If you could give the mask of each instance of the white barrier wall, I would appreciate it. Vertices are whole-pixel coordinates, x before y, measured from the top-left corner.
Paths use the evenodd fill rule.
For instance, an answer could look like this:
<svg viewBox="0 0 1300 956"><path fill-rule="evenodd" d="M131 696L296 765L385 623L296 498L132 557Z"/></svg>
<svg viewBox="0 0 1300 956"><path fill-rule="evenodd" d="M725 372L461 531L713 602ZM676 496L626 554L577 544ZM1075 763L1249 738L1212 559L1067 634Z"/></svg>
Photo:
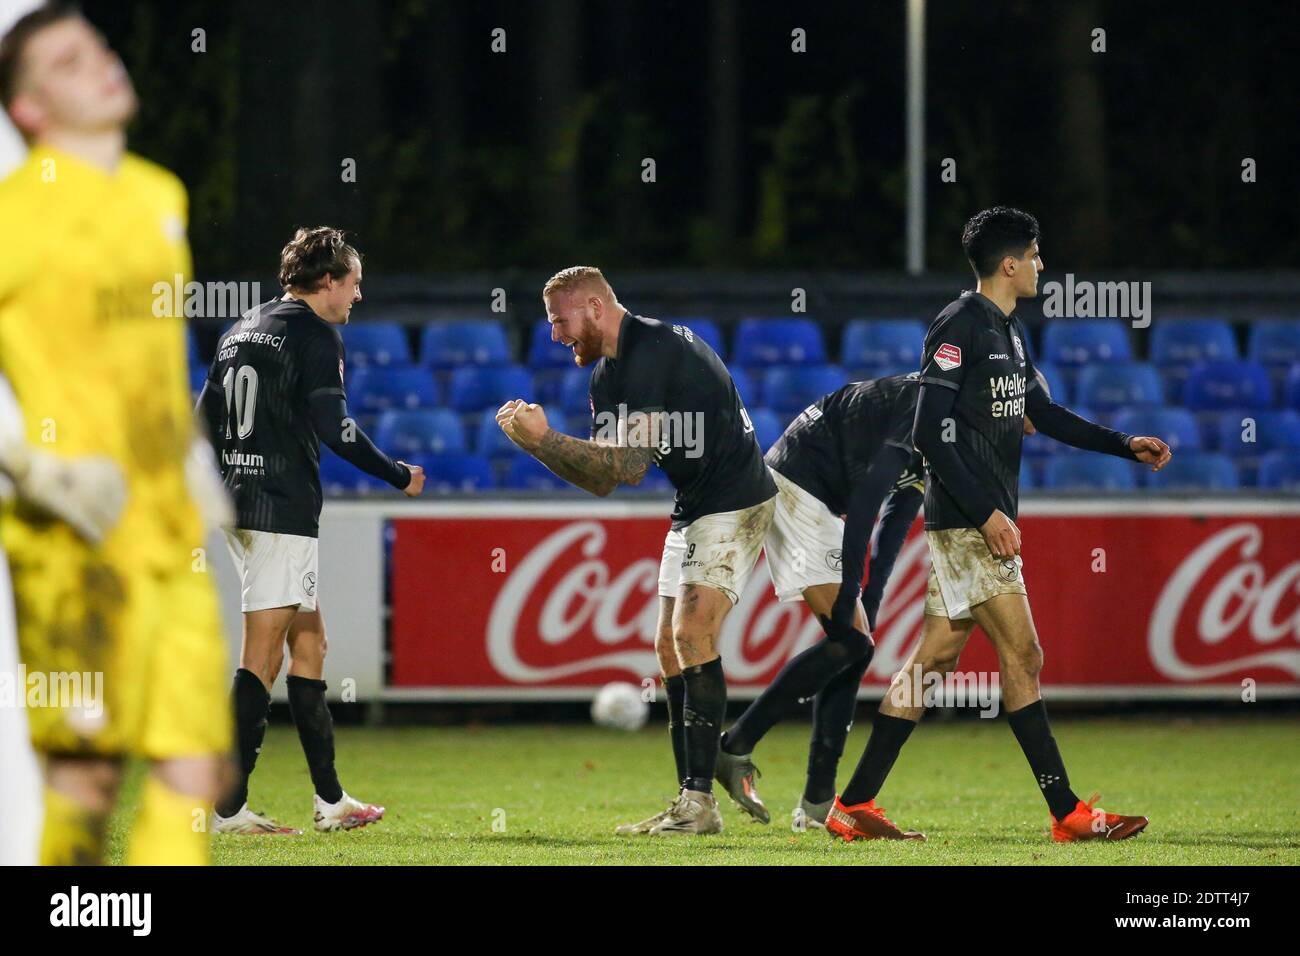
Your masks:
<svg viewBox="0 0 1300 956"><path fill-rule="evenodd" d="M384 613L383 576L383 511L370 505L341 502L326 505L322 516L318 578L318 606L324 615L328 648L325 677L330 699L339 700L348 680L356 701L374 701L382 693ZM222 534L215 534L209 544L210 563L215 572L229 648L232 675L238 664L241 633L240 586ZM283 701L286 696L284 676L288 666L287 660L273 690L273 698Z"/></svg>

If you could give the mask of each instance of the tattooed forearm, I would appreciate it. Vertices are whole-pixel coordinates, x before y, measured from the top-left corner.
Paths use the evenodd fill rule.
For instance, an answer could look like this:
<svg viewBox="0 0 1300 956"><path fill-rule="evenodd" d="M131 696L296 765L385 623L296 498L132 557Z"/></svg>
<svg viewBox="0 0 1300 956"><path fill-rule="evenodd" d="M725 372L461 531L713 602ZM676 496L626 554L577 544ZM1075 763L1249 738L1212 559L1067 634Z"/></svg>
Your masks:
<svg viewBox="0 0 1300 956"><path fill-rule="evenodd" d="M597 495L607 495L619 484L638 485L644 477L652 459L651 451L647 448L603 445L567 436L552 429L547 432L534 454L544 464L559 477Z"/></svg>

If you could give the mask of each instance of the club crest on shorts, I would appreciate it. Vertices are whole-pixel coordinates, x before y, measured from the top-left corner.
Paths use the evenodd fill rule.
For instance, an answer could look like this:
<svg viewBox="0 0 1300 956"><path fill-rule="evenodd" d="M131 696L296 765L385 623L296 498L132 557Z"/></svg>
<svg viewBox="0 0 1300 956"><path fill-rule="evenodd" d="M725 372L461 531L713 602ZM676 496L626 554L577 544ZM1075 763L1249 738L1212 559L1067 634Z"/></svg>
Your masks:
<svg viewBox="0 0 1300 956"><path fill-rule="evenodd" d="M1000 562L1000 576L1007 581L1014 581L1018 573L1018 569L1014 559L1005 559Z"/></svg>
<svg viewBox="0 0 1300 956"><path fill-rule="evenodd" d="M842 553L841 549L831 549L826 552L825 558L827 566L830 570L838 572L842 571Z"/></svg>
<svg viewBox="0 0 1300 956"><path fill-rule="evenodd" d="M950 371L961 365L961 348L945 342L939 346L934 355L934 362L944 371Z"/></svg>
<svg viewBox="0 0 1300 956"><path fill-rule="evenodd" d="M305 574L302 582L304 591L309 596L314 596L316 588L316 573L310 571Z"/></svg>

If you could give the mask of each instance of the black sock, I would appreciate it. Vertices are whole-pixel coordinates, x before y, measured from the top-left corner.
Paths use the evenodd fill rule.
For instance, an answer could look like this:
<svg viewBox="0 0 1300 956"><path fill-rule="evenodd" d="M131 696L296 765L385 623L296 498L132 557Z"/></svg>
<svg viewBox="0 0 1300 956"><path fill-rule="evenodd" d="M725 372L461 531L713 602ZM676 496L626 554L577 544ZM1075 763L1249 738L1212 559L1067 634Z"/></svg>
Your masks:
<svg viewBox="0 0 1300 956"><path fill-rule="evenodd" d="M1039 700L1007 715L1014 734L1031 767L1047 802L1051 813L1058 821L1073 811L1079 801L1069 784L1068 776L1056 743L1052 735L1044 702Z"/></svg>
<svg viewBox="0 0 1300 956"><path fill-rule="evenodd" d="M683 787L686 779L686 745L684 717L683 713L685 692L685 679L679 674L663 678L666 689L670 736L677 776L676 783L678 788Z"/></svg>
<svg viewBox="0 0 1300 956"><path fill-rule="evenodd" d="M723 738L722 747L729 754L739 755L751 753L767 731L784 717L789 707L798 701L812 697L824 688L830 680L865 654L869 663L872 644L865 635L851 631L846 638L827 637L787 662L774 680L745 711Z"/></svg>
<svg viewBox="0 0 1300 956"><path fill-rule="evenodd" d="M335 756L332 718L325 699L326 682L290 675L287 679L288 696L291 714L296 725L316 794L327 803L338 803L343 794L334 765Z"/></svg>
<svg viewBox="0 0 1300 956"><path fill-rule="evenodd" d="M239 811L247 801L249 779L253 771L264 739L269 711L270 695L261 680L249 670L241 668L236 671L232 691L232 705L235 721L238 766L235 786L216 806L216 810L222 817L230 817Z"/></svg>
<svg viewBox="0 0 1300 956"><path fill-rule="evenodd" d="M847 807L874 800L916 723L912 721L877 712L867 747L852 777L840 795L841 802Z"/></svg>
<svg viewBox="0 0 1300 956"><path fill-rule="evenodd" d="M711 792L718 751L721 725L725 715L727 694L724 674L720 657L706 663L682 669L685 688L683 711L684 733L686 756L686 777L683 788L707 793Z"/></svg>
<svg viewBox="0 0 1300 956"><path fill-rule="evenodd" d="M857 707L857 694L863 677L871 660L871 654L866 654L857 662L850 665L833 677L814 699L812 736L810 744L804 799L811 804L823 803L834 798L836 773Z"/></svg>

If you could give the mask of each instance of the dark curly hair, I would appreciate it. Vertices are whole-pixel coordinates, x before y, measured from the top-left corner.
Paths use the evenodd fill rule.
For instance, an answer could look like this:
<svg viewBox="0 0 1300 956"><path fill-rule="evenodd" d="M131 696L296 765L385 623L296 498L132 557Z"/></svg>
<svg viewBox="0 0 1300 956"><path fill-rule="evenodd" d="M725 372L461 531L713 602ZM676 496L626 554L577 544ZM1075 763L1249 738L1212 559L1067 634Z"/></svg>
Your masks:
<svg viewBox="0 0 1300 956"><path fill-rule="evenodd" d="M963 249L978 278L983 278L994 274L1004 256L1021 257L1032 243L1040 238L1039 224L1034 216L1012 207L999 206L977 212L965 225L961 238Z"/></svg>
<svg viewBox="0 0 1300 956"><path fill-rule="evenodd" d="M284 291L292 289L307 292L317 291L327 275L339 280L361 261L360 253L347 242L343 230L326 226L299 228L292 239L281 250L279 280Z"/></svg>

